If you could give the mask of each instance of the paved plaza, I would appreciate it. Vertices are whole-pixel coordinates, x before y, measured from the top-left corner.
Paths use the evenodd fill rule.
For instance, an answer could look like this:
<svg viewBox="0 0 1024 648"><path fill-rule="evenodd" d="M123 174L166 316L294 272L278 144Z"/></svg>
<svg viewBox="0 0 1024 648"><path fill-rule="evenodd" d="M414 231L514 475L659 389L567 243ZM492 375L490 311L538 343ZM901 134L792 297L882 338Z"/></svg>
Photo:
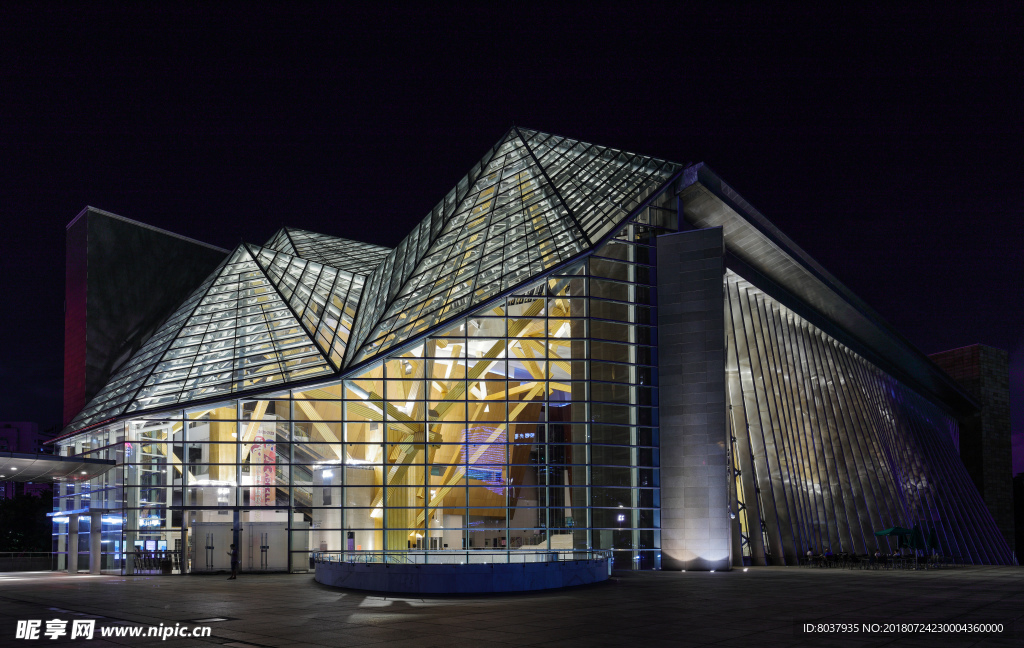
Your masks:
<svg viewBox="0 0 1024 648"><path fill-rule="evenodd" d="M530 594L415 598L376 595L321 586L309 575L243 575L233 582L217 576L70 576L52 573L0 573L0 646L40 646L72 643L69 638L16 640L17 620L60 620L96 619L94 639L73 642L85 646L229 646L234 647L375 646L429 648L529 646L716 646L753 648L783 646L1024 646L1024 568L982 567L917 572L856 571L807 568L751 568L745 572L618 572L607 582L590 586ZM882 634L802 634L796 629L804 623L880 623L1001 623L1010 629L1004 635ZM160 626L209 627L212 635L205 638L101 638L100 629Z"/></svg>

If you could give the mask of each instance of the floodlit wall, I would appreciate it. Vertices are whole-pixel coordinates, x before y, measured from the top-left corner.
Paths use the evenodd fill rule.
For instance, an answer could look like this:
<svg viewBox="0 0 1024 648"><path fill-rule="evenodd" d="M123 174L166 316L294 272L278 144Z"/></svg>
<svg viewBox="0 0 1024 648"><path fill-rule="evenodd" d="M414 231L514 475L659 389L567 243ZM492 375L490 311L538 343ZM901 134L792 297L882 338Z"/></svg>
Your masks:
<svg viewBox="0 0 1024 648"><path fill-rule="evenodd" d="M723 228L711 228L663 236L658 239L658 274L659 368L662 499L662 562L664 569L691 569L714 570L729 569L732 563L732 534L730 512L729 446L725 414L723 279L725 269Z"/></svg>

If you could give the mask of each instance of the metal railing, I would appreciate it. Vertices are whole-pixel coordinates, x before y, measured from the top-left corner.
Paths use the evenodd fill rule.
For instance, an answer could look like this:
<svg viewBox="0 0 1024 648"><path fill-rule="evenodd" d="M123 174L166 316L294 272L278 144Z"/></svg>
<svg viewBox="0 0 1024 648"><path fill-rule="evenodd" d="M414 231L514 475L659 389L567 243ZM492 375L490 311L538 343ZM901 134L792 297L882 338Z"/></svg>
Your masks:
<svg viewBox="0 0 1024 648"><path fill-rule="evenodd" d="M884 555L877 558L868 554L839 554L832 556L821 556L801 557L798 565L808 567L877 570L908 569L926 569L949 568L964 566L964 562L960 557L938 555L920 556L916 561L914 556L896 556Z"/></svg>
<svg viewBox="0 0 1024 648"><path fill-rule="evenodd" d="M510 550L500 551L480 549L456 550L412 550L377 551L367 550L343 551L319 551L310 553L315 563L410 564L490 564L494 563L509 564L579 561L590 560L612 560L611 550Z"/></svg>
<svg viewBox="0 0 1024 648"><path fill-rule="evenodd" d="M19 571L47 571L55 569L54 555L50 552L0 552L0 572Z"/></svg>

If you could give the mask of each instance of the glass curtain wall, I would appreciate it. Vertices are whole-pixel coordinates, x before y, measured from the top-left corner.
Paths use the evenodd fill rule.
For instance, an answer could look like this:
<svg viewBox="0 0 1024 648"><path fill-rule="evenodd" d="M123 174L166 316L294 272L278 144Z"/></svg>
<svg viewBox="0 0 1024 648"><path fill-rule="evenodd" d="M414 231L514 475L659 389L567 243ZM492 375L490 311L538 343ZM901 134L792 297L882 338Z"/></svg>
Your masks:
<svg viewBox="0 0 1024 648"><path fill-rule="evenodd" d="M75 492L70 484L60 493L60 506L67 511L102 492L116 540L109 562L129 572L149 566L134 555L178 550L191 572L227 568L226 544L241 542L242 569L305 569L310 551L479 550L493 560L516 559L527 552L614 549L617 568L654 568L658 563L659 532L653 289L653 232L642 217L581 262L529 285L344 378L313 386L119 422L97 434L103 441L70 441L62 447L66 454L88 453L99 443L121 461L116 470ZM56 524L55 547L68 535Z"/></svg>
<svg viewBox="0 0 1024 648"><path fill-rule="evenodd" d="M88 481L54 480L54 511L61 512L53 516L52 550L56 557L57 570L66 570L69 566L69 528L77 524L77 570L89 571L90 536L93 522L99 522L101 538L101 570L120 570L123 558L122 513L124 506L123 476L120 466ZM67 456L81 456L94 459L114 460L121 464L123 460L124 423L118 423L80 436L61 445L60 454ZM93 517L93 510L99 515Z"/></svg>

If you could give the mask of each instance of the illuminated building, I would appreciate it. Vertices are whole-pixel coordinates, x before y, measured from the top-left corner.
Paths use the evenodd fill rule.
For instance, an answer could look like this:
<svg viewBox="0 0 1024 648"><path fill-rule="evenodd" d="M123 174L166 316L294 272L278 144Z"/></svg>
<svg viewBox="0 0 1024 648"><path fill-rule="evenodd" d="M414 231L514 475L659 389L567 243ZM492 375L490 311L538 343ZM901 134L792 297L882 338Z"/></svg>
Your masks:
<svg viewBox="0 0 1024 648"><path fill-rule="evenodd" d="M394 250L285 227L262 245L242 243L188 296L71 420L59 441L61 454L115 460L118 466L83 485L61 484L60 510L102 512L103 568L134 571L133 552L182 548L185 568L197 572L227 567L224 549L234 532L241 541L243 569L307 569L311 551L405 552L427 561L450 552L486 551L509 559L539 553L613 549L616 568L718 569L741 564L794 564L807 550L864 553L891 548L874 530L918 524L940 552L976 564L1014 561L956 453L957 419L978 409L970 397L704 165L684 165L513 127ZM67 517L55 523L55 552L67 554Z"/></svg>

